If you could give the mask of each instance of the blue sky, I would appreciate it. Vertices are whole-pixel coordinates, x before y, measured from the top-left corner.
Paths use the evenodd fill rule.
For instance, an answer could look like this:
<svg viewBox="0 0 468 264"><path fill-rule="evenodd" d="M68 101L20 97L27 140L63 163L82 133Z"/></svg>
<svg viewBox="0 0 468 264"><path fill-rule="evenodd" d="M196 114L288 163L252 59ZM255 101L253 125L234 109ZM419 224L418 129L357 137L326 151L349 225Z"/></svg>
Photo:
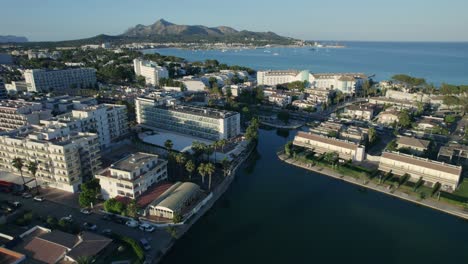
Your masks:
<svg viewBox="0 0 468 264"><path fill-rule="evenodd" d="M194 24L212 26L226 25L239 29L246 29L256 31L272 31L282 35L311 40L370 40L383 41L387 40L402 41L468 41L468 1L464 0L394 0L390 1L372 0L269 0L236 0L232 1L216 0L38 0L0 0L0 35L23 35L34 41L75 39L89 37L102 33L111 35L120 34L128 28L137 24L150 24L161 18L177 24Z"/></svg>

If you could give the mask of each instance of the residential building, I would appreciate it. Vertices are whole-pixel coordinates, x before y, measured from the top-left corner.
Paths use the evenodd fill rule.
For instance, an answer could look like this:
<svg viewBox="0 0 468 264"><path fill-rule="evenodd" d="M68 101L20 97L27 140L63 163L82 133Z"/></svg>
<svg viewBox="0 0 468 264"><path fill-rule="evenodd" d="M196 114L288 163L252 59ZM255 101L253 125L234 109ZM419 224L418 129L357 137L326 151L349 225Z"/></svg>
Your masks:
<svg viewBox="0 0 468 264"><path fill-rule="evenodd" d="M388 111L381 112L378 116L378 122L381 124L390 125L394 123L399 121L399 112L395 110L391 109L386 110Z"/></svg>
<svg viewBox="0 0 468 264"><path fill-rule="evenodd" d="M59 189L69 192L77 192L79 186L82 182L83 177L90 176L101 167L98 138L96 134L88 133L81 133L71 132L66 126L52 126L50 125L41 127L37 126L25 131L17 131L4 135L0 135L0 170L7 171L13 173L18 173L17 169L12 166L13 159L20 158L25 162L34 161L38 163L38 170L36 174L36 178L41 185ZM32 176L25 166L23 169L23 174L28 177Z"/></svg>
<svg viewBox="0 0 468 264"><path fill-rule="evenodd" d="M379 105L387 105L391 106L395 109L399 110L406 109L415 109L417 108L417 104L411 101L407 100L402 100L390 98L382 97L372 97L370 98L369 99L369 103Z"/></svg>
<svg viewBox="0 0 468 264"><path fill-rule="evenodd" d="M98 103L95 97L90 97L72 96L68 95L60 95L62 96L49 97L45 98L42 103L44 108L48 109L57 114L63 114L61 113L71 112L72 110L76 110L83 109L87 107L97 105Z"/></svg>
<svg viewBox="0 0 468 264"><path fill-rule="evenodd" d="M20 242L14 247L15 251L20 252L27 256L27 263L46 263L50 264L61 263L77 263L81 259L89 259L90 263L99 259L100 255L111 243L112 239L90 232L84 231L76 235L57 230L53 230L39 226L35 226L20 235Z"/></svg>
<svg viewBox="0 0 468 264"><path fill-rule="evenodd" d="M198 199L201 193L201 190L199 186L193 183L189 182L177 182L168 189L148 206L147 210L150 216L155 216L164 218L169 219L173 219L176 214L183 216L187 209L194 205L194 204Z"/></svg>
<svg viewBox="0 0 468 264"><path fill-rule="evenodd" d="M408 149L411 153L419 155L422 154L427 151L430 144L430 141L416 138L413 137L399 136L396 142L398 150L404 149Z"/></svg>
<svg viewBox="0 0 468 264"><path fill-rule="evenodd" d="M343 116L348 117L352 119L371 121L374 115L374 107L371 105L366 105L360 104L362 105L352 105L345 107L344 111L342 115Z"/></svg>
<svg viewBox="0 0 468 264"><path fill-rule="evenodd" d="M152 129L160 129L177 132L205 139L212 140L229 139L235 137L240 134L240 114L236 112L215 109L211 108L194 106L190 105L174 104L171 101L159 100L151 98L140 97L135 100L137 119L139 125Z"/></svg>
<svg viewBox="0 0 468 264"><path fill-rule="evenodd" d="M193 76L187 76L182 79L178 80L184 84L188 92L200 92L204 91L206 86L204 82L197 78L193 78Z"/></svg>
<svg viewBox="0 0 468 264"><path fill-rule="evenodd" d="M309 77L309 71L287 70L276 71L270 70L264 71L257 71L257 81L258 85L267 85L272 86L280 84L290 83L296 81L308 81Z"/></svg>
<svg viewBox="0 0 468 264"><path fill-rule="evenodd" d="M19 92L27 92L28 90L26 82L18 81L13 81L9 84L5 84L5 88L8 94L16 94Z"/></svg>
<svg viewBox="0 0 468 264"><path fill-rule="evenodd" d="M315 88L313 89L307 89L305 90L306 96L306 100L315 103L320 104L324 103L328 103L331 95L334 91L330 89L323 89Z"/></svg>
<svg viewBox="0 0 468 264"><path fill-rule="evenodd" d="M55 70L35 69L25 70L24 75L25 81L29 92L36 92L61 91L69 89L78 88L94 87L96 83L96 69L90 68L69 68L71 69Z"/></svg>
<svg viewBox="0 0 468 264"><path fill-rule="evenodd" d="M5 84L2 78L0 78L0 99L6 99L7 97L7 91L5 85Z"/></svg>
<svg viewBox="0 0 468 264"><path fill-rule="evenodd" d="M459 184L462 172L462 167L422 158L396 152L384 152L380 158L379 171L388 172L401 176L405 174L410 174L410 180L414 182L422 178L428 186L432 186L438 182L441 184L442 190L449 191L454 191Z"/></svg>
<svg viewBox="0 0 468 264"><path fill-rule="evenodd" d="M127 156L120 160L114 163L109 167L104 169L94 176L100 180L101 189L101 193L104 199L113 198L119 196L135 199L137 198L150 187L162 181L167 180L167 161L159 158L157 155L139 152Z"/></svg>
<svg viewBox="0 0 468 264"><path fill-rule="evenodd" d="M309 132L319 135L331 137L340 139L352 142L358 144L365 144L368 137L368 128L364 128L355 126L346 126L340 123L325 121L327 122L322 122L319 126L315 127L309 129Z"/></svg>
<svg viewBox="0 0 468 264"><path fill-rule="evenodd" d="M359 92L364 82L368 77L361 73L315 73L309 75L309 82L312 87L322 89L329 89L336 90L340 91L345 94L355 94Z"/></svg>
<svg viewBox="0 0 468 264"><path fill-rule="evenodd" d="M292 97L286 94L280 93L276 93L268 96L267 97L269 102L276 105L276 106L283 107L287 106L287 105L291 104L292 98Z"/></svg>
<svg viewBox="0 0 468 264"><path fill-rule="evenodd" d="M457 165L468 165L468 146L454 143L450 143L450 144L441 147L438 154L438 160L444 162Z"/></svg>
<svg viewBox="0 0 468 264"><path fill-rule="evenodd" d="M332 152L336 152L340 158L346 160L359 161L364 161L366 153L365 152L365 147L355 143L330 137L309 133L299 131L295 137L293 143L294 145L304 147L309 149L313 149L313 151L320 154Z"/></svg>
<svg viewBox="0 0 468 264"><path fill-rule="evenodd" d="M0 263L5 264L17 264L24 263L26 259L26 257L25 255L15 251L2 247L0 247Z"/></svg>
<svg viewBox="0 0 468 264"><path fill-rule="evenodd" d="M46 119L51 117L51 110L42 110L42 104L39 103L29 102L22 100L0 100L0 131L10 131L22 127L33 124L39 124L40 119Z"/></svg>
<svg viewBox="0 0 468 264"><path fill-rule="evenodd" d="M296 100L292 102L292 106L294 106L300 109L314 109L316 106L316 104L306 100Z"/></svg>
<svg viewBox="0 0 468 264"><path fill-rule="evenodd" d="M168 78L169 76L168 70L164 67L159 66L156 62L138 59L134 59L133 64L134 62L134 70L137 76L141 76L145 77L146 83L155 86L159 84L159 79L164 78Z"/></svg>

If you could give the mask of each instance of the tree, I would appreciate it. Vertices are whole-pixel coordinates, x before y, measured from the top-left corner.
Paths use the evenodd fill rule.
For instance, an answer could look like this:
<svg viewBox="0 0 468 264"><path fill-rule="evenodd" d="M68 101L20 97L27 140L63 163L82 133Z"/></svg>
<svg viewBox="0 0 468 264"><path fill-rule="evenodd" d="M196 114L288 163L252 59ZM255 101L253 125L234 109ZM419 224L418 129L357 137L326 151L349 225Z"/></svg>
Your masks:
<svg viewBox="0 0 468 264"><path fill-rule="evenodd" d="M227 176L230 165L230 163L227 158L224 158L221 162L221 163L223 170L223 174L225 178Z"/></svg>
<svg viewBox="0 0 468 264"><path fill-rule="evenodd" d="M455 122L456 120L456 116L452 115L446 115L444 119L444 120L447 124L451 124Z"/></svg>
<svg viewBox="0 0 468 264"><path fill-rule="evenodd" d="M393 140L391 141L387 144L386 149L389 151L396 151L397 147L397 145L396 140Z"/></svg>
<svg viewBox="0 0 468 264"><path fill-rule="evenodd" d="M93 263L92 258L88 256L81 256L77 258L76 263L79 264L89 264Z"/></svg>
<svg viewBox="0 0 468 264"><path fill-rule="evenodd" d="M207 173L209 177L209 181L208 188L210 191L211 187L212 179L212 175L215 171L215 166L211 163L207 163L205 166L204 171L205 169L205 173Z"/></svg>
<svg viewBox="0 0 468 264"><path fill-rule="evenodd" d="M16 168L20 173L23 183L24 187L26 184L25 180L24 178L22 168L23 170L24 164L24 163L22 159L18 157L15 157L12 162L12 166Z"/></svg>
<svg viewBox="0 0 468 264"><path fill-rule="evenodd" d="M339 158L338 153L334 152L327 152L329 153L325 153L324 158L324 160L328 163L332 165L335 165L338 161Z"/></svg>
<svg viewBox="0 0 468 264"><path fill-rule="evenodd" d="M246 130L245 137L248 140L252 140L256 141L258 138L258 133L259 123L257 118L253 118L250 123Z"/></svg>
<svg viewBox="0 0 468 264"><path fill-rule="evenodd" d="M31 173L34 178L35 181L36 193L39 194L39 191L37 181L36 175L38 168L38 163L34 161L30 161L27 166L28 171Z"/></svg>
<svg viewBox="0 0 468 264"><path fill-rule="evenodd" d="M179 166L179 171L182 177L182 175L184 165L187 161L187 159L184 153L180 153L176 155L175 160L176 162Z"/></svg>
<svg viewBox="0 0 468 264"><path fill-rule="evenodd" d="M399 187L404 184L410 179L410 175L407 173L406 173L400 177L398 183L398 187Z"/></svg>
<svg viewBox="0 0 468 264"><path fill-rule="evenodd" d="M108 212L120 214L124 212L125 212L125 205L121 202L115 199L116 198L111 198L104 202L104 209Z"/></svg>
<svg viewBox="0 0 468 264"><path fill-rule="evenodd" d="M204 179L206 175L205 166L204 162L203 164L202 162L198 167L198 172L202 178L202 183L204 183Z"/></svg>
<svg viewBox="0 0 468 264"><path fill-rule="evenodd" d="M412 122L412 118L409 113L408 110L404 109L399 114L399 123L403 128L407 128L411 126Z"/></svg>
<svg viewBox="0 0 468 264"><path fill-rule="evenodd" d="M195 171L196 167L195 168L195 163L191 160L187 160L189 161L185 164L185 168L186 170L189 174L189 179L191 179L193 171Z"/></svg>
<svg viewBox="0 0 468 264"><path fill-rule="evenodd" d="M97 200L97 196L100 194L101 190L101 185L100 187L99 179L93 178L95 179L90 180L86 182L81 185L81 192L79 196L79 203L81 207L87 207L91 205L91 204L95 204Z"/></svg>
<svg viewBox="0 0 468 264"><path fill-rule="evenodd" d="M277 115L277 118L282 121L286 124L289 122L290 116L289 112L282 110L284 111L280 111Z"/></svg>
<svg viewBox="0 0 468 264"><path fill-rule="evenodd" d="M173 143L171 139L170 141L169 139L165 141L164 146L168 151L169 152L171 152L173 147Z"/></svg>
<svg viewBox="0 0 468 264"><path fill-rule="evenodd" d="M182 221L182 217L180 213L176 212L174 212L173 216L173 220L172 218L174 224L179 223Z"/></svg>
<svg viewBox="0 0 468 264"><path fill-rule="evenodd" d="M132 199L129 203L126 208L126 215L133 218L137 217L138 207L136 201L137 200Z"/></svg>
<svg viewBox="0 0 468 264"><path fill-rule="evenodd" d="M292 153L293 142L292 141L288 141L285 145L284 150L285 150L285 154L290 157L291 157Z"/></svg>
<svg viewBox="0 0 468 264"><path fill-rule="evenodd" d="M224 147L226 146L227 142L227 140L226 139L222 139L218 141L218 146L221 147L222 152L224 153Z"/></svg>
<svg viewBox="0 0 468 264"><path fill-rule="evenodd" d="M377 137L377 135L376 131L374 127L370 127L372 128L369 128L368 133L368 140L370 144L374 143Z"/></svg>

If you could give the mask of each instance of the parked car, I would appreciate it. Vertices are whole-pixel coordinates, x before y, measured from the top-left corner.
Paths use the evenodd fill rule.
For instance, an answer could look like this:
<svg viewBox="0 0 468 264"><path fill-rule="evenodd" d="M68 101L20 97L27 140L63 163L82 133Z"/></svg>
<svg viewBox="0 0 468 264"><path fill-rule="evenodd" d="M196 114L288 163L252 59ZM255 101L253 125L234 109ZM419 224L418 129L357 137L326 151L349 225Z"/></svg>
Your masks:
<svg viewBox="0 0 468 264"><path fill-rule="evenodd" d="M140 224L139 229L146 232L152 232L156 229L153 226L146 223L142 223L144 224Z"/></svg>
<svg viewBox="0 0 468 264"><path fill-rule="evenodd" d="M72 215L68 215L70 216L66 216L59 219L62 220L69 222L73 222L73 220Z"/></svg>
<svg viewBox="0 0 468 264"><path fill-rule="evenodd" d="M8 201L8 204L16 208L18 208L22 206L22 204L18 201Z"/></svg>
<svg viewBox="0 0 468 264"><path fill-rule="evenodd" d="M135 228L140 224L136 221L134 220L129 220L125 223L128 227Z"/></svg>
<svg viewBox="0 0 468 264"><path fill-rule="evenodd" d="M106 221L112 220L112 217L110 215L106 214L105 214L100 218L103 220L108 220Z"/></svg>
<svg viewBox="0 0 468 264"><path fill-rule="evenodd" d="M44 201L44 198L40 196L36 196L32 199L35 201L41 202Z"/></svg>
<svg viewBox="0 0 468 264"><path fill-rule="evenodd" d="M89 222L85 222L83 225L86 229L91 231L95 231L97 230L97 226L94 224Z"/></svg>
<svg viewBox="0 0 468 264"><path fill-rule="evenodd" d="M28 199L33 197L32 194L26 192L22 194L22 197Z"/></svg>
<svg viewBox="0 0 468 264"><path fill-rule="evenodd" d="M81 213L87 215L91 214L91 210L87 209L88 208L84 208L80 210Z"/></svg>
<svg viewBox="0 0 468 264"><path fill-rule="evenodd" d="M148 241L144 238L143 238L139 240L140 243L143 248L143 249L147 251L151 249L151 247Z"/></svg>
<svg viewBox="0 0 468 264"><path fill-rule="evenodd" d="M112 230L110 229L105 229L101 231L102 234L107 235L111 235L112 234Z"/></svg>
<svg viewBox="0 0 468 264"><path fill-rule="evenodd" d="M126 220L124 218L118 217L114 217L113 216L112 221L119 224L126 224Z"/></svg>

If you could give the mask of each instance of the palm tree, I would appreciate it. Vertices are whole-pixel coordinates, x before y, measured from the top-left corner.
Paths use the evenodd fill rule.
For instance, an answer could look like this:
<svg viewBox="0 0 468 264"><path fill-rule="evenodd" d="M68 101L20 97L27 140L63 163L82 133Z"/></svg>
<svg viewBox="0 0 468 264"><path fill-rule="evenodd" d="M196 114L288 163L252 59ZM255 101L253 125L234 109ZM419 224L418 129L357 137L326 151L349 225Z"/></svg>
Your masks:
<svg viewBox="0 0 468 264"><path fill-rule="evenodd" d="M209 145L207 147L206 145L204 151L207 156L207 160L209 163L210 159L210 156L214 153L214 149L213 146Z"/></svg>
<svg viewBox="0 0 468 264"><path fill-rule="evenodd" d="M77 262L76 260L77 264L91 264L93 262L91 258L92 257L84 256L80 256L82 257L78 257Z"/></svg>
<svg viewBox="0 0 468 264"><path fill-rule="evenodd" d="M27 166L28 171L31 173L33 177L34 177L36 190L37 194L39 194L39 191L37 181L36 175L38 168L38 163L34 161L29 161L28 165Z"/></svg>
<svg viewBox="0 0 468 264"><path fill-rule="evenodd" d="M173 147L173 143L171 139L170 141L169 139L165 141L164 146L168 151L170 153Z"/></svg>
<svg viewBox="0 0 468 264"><path fill-rule="evenodd" d="M189 179L191 179L193 171L195 171L196 167L195 168L195 163L191 160L187 160L189 161L185 164L185 168L186 170L189 174Z"/></svg>
<svg viewBox="0 0 468 264"><path fill-rule="evenodd" d="M223 169L223 174L225 178L227 176L228 168L229 170L229 165L230 165L228 160L226 159L228 158L224 158L221 162Z"/></svg>
<svg viewBox="0 0 468 264"><path fill-rule="evenodd" d="M183 169L184 164L186 163L187 159L185 155L186 154L180 153L176 155L175 160L178 165L179 163L179 170L181 175L182 175Z"/></svg>
<svg viewBox="0 0 468 264"><path fill-rule="evenodd" d="M202 182L204 185L204 177L206 176L205 165L206 164L202 163L198 166L198 170L197 168L199 174L200 174L202 178Z"/></svg>
<svg viewBox="0 0 468 264"><path fill-rule="evenodd" d="M208 187L209 191L211 189L212 175L213 174L215 170L215 166L211 163L207 163L204 167L204 172L208 174L209 176L209 183Z"/></svg>
<svg viewBox="0 0 468 264"><path fill-rule="evenodd" d="M225 139L223 139L218 142L220 143L218 143L221 148L223 153L224 153L224 147L226 146L227 142L227 140Z"/></svg>
<svg viewBox="0 0 468 264"><path fill-rule="evenodd" d="M15 157L12 162L12 166L14 167L20 172L23 183L23 186L27 185L26 184L25 180L23 176L23 173L22 168L24 167L24 163L22 159L18 157Z"/></svg>

